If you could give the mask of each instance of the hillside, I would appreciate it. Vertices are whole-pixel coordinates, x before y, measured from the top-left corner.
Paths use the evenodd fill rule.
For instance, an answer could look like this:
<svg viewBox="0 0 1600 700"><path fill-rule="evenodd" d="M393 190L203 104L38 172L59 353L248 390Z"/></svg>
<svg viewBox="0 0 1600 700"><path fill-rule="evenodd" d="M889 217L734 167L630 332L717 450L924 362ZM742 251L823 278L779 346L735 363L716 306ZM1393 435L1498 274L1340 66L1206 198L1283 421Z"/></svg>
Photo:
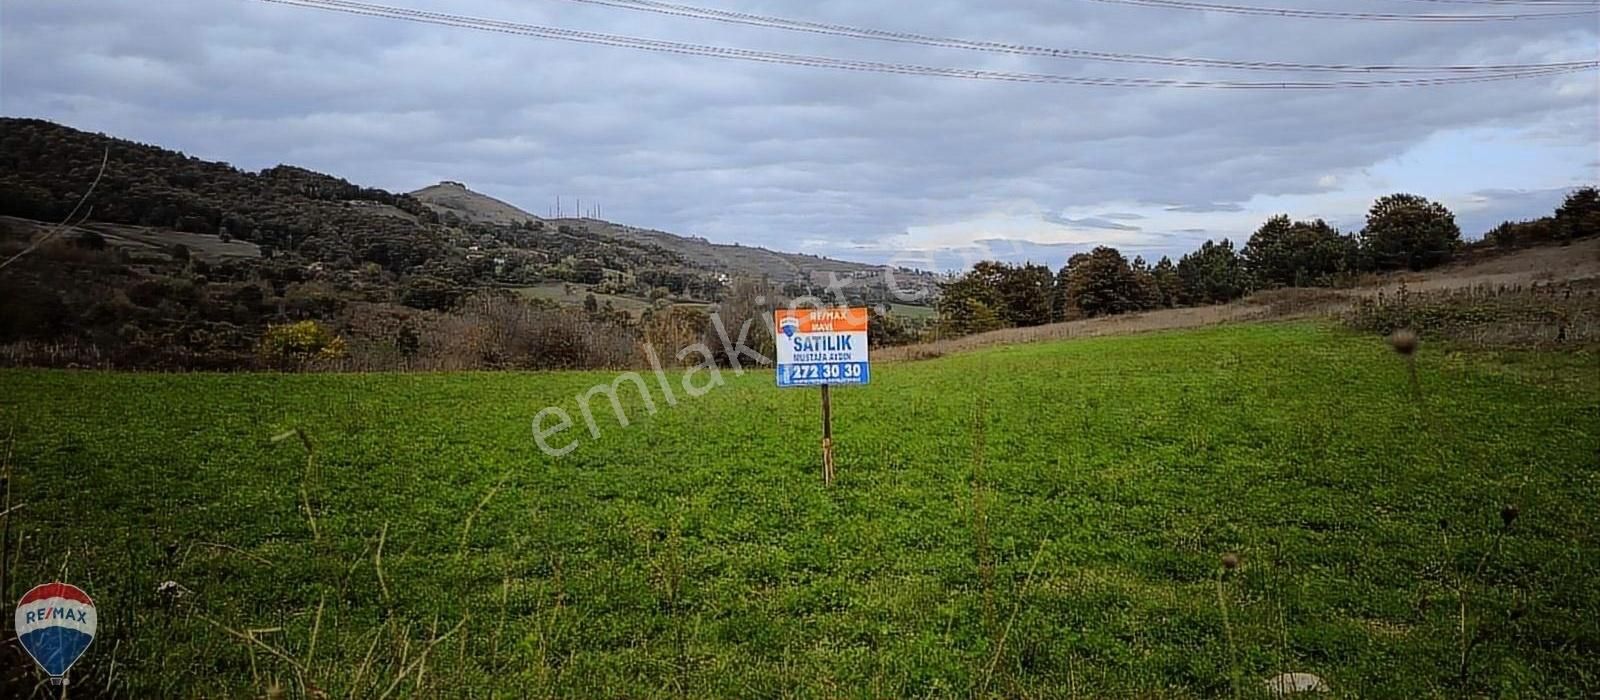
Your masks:
<svg viewBox="0 0 1600 700"><path fill-rule="evenodd" d="M870 266L690 241L669 234L627 235L606 221L547 221L451 182L406 194L394 193L286 164L254 172L174 151L34 119L0 118L0 260L27 252L0 277L0 362L137 367L252 367L255 346L269 325L309 320L327 324L339 332L376 333L382 344L414 349L418 312L452 314L463 300L505 290L539 305L581 309L602 326L638 324L650 312L678 306L703 311L722 300L740 276L768 277L769 296L817 293L826 282L824 271L853 270L848 301L874 304L890 299L884 280ZM450 336L449 318L428 318L440 337ZM58 348L75 348L72 360L61 357Z"/></svg>
<svg viewBox="0 0 1600 700"><path fill-rule="evenodd" d="M441 216L453 215L464 221L512 225L535 222L545 222L605 238L659 248L678 255L688 266L731 276L763 277L780 286L798 282L802 285L825 286L837 282L837 287L867 294L870 288L882 287L886 266L840 260L805 254L779 252L759 247L713 243L702 238L631 226L594 218L541 218L506 202L472 190L460 182L446 181L414 191L408 194ZM935 276L923 271L899 269L892 274L900 288L930 293L935 290Z"/></svg>
<svg viewBox="0 0 1600 700"><path fill-rule="evenodd" d="M166 231L223 237L258 244L264 257L287 257L347 271L372 263L399 277L420 274L451 279L459 285L510 285L561 282L593 284L612 278L638 289L612 290L646 300L655 286L667 286L670 293L714 301L718 282L739 276L763 276L800 294L827 283L828 271L848 275L861 301L887 297L876 266L704 241L592 220L546 221L507 203L470 190L459 182L444 182L404 195L361 186L336 177L286 165L251 172L174 151L34 119L0 118L0 214L54 224L67 215L95 179L103 155L107 160L105 175L93 191L88 221L150 228L148 238ZM494 249L507 251L492 272L472 262L476 257L495 258ZM932 286L932 276L907 272L899 276L911 284Z"/></svg>
<svg viewBox="0 0 1600 700"><path fill-rule="evenodd" d="M885 266L832 259L813 255L779 252L759 247L713 243L705 239L585 218L556 220L582 226L599 235L657 246L676 253L697 266L724 271L733 274L764 274L777 281L820 273L819 280L829 272L844 276L863 276L881 273Z"/></svg>
<svg viewBox="0 0 1600 700"><path fill-rule="evenodd" d="M438 214L453 214L466 221L504 225L532 224L542 219L501 200L468 189L464 184L453 181L442 182L411 192L410 196L416 199Z"/></svg>

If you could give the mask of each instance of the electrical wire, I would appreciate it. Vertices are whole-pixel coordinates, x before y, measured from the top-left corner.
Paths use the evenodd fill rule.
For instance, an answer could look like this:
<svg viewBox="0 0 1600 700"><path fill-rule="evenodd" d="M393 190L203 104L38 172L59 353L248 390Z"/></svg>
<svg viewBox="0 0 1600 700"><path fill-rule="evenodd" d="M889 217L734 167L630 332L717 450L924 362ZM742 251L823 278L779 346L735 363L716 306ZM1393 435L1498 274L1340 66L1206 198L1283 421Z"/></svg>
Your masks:
<svg viewBox="0 0 1600 700"><path fill-rule="evenodd" d="M1420 14L1332 11L1209 3L1192 0L1090 0L1102 3L1247 15L1318 19L1350 20L1384 22L1459 23L1556 19L1600 16L1600 6L1582 10L1502 14Z"/></svg>
<svg viewBox="0 0 1600 700"><path fill-rule="evenodd" d="M666 53L849 71L1020 83L1115 87L1301 90L1427 86L1497 81L1558 75L1599 68L1600 60L1571 66L1485 74L1376 80L1299 81L1234 81L1080 76L940 67L812 56L665 41L508 22L344 0L256 0L262 2L483 31Z"/></svg>
<svg viewBox="0 0 1600 700"><path fill-rule="evenodd" d="M1513 7L1600 7L1600 3L1593 0L1405 0L1403 1L1486 6Z"/></svg>
<svg viewBox="0 0 1600 700"><path fill-rule="evenodd" d="M1528 64L1454 65L1383 65L1331 64L1230 60L1082 50L952 38L721 10L650 0L564 0L568 2L759 27L889 42L921 45L996 53L1094 61L1243 70L1360 73L1477 73L1510 72L1550 68L1577 67L1590 62L1580 61Z"/></svg>

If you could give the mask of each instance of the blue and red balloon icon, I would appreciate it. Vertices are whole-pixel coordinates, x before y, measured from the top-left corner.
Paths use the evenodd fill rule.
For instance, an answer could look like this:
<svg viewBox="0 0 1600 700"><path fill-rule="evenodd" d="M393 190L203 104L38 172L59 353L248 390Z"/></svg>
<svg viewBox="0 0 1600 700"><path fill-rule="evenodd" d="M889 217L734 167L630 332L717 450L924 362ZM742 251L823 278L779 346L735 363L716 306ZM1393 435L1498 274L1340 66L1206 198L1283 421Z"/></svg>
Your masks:
<svg viewBox="0 0 1600 700"><path fill-rule="evenodd" d="M81 589L66 583L54 582L36 586L24 595L18 605L15 616L16 629L21 645L46 673L54 679L62 678L88 647L95 634L97 619L94 603Z"/></svg>
<svg viewBox="0 0 1600 700"><path fill-rule="evenodd" d="M780 331L787 337L792 338L798 329L799 321L793 317L785 317L780 324Z"/></svg>

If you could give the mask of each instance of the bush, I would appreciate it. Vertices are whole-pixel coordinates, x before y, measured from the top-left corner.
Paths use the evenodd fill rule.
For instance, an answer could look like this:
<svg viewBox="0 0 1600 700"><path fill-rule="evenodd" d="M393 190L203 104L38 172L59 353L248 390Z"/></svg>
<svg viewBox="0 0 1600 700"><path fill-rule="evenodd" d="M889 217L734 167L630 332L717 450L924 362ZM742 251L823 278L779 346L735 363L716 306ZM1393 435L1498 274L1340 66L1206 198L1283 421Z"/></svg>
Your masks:
<svg viewBox="0 0 1600 700"><path fill-rule="evenodd" d="M73 244L85 249L98 251L103 250L107 247L107 243L103 235L98 232L91 230L85 230L72 239Z"/></svg>
<svg viewBox="0 0 1600 700"><path fill-rule="evenodd" d="M329 361L343 358L346 353L345 341L327 328L315 321L308 320L292 323L269 326L259 341L258 350L263 361L270 366L280 368L303 368L316 361Z"/></svg>
<svg viewBox="0 0 1600 700"><path fill-rule="evenodd" d="M546 369L620 368L640 365L636 334L629 328L589 317L582 312L530 303L505 292L484 292L465 299L451 316L443 317L436 326L423 335L421 355L436 359L442 369L500 368Z"/></svg>
<svg viewBox="0 0 1600 700"><path fill-rule="evenodd" d="M1409 328L1423 334L1486 346L1521 348L1536 346L1600 343L1600 289L1548 284L1530 286L1480 285L1476 287L1414 293L1402 285L1397 292L1361 300L1343 317L1346 324L1357 329L1386 335L1398 329Z"/></svg>
<svg viewBox="0 0 1600 700"><path fill-rule="evenodd" d="M668 366L679 363L678 352L702 340L704 329L709 325L709 318L706 312L697 307L679 306L670 306L652 313L640 322L644 342L653 349L662 363ZM682 361L693 364L704 360L692 353Z"/></svg>

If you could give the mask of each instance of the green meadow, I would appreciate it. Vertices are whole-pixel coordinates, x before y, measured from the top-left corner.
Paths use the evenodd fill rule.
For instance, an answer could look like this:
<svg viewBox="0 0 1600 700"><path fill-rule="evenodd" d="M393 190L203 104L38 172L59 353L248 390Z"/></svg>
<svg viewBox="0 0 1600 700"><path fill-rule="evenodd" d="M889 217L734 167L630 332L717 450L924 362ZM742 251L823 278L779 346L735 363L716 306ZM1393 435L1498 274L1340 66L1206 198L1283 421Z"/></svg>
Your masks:
<svg viewBox="0 0 1600 700"><path fill-rule="evenodd" d="M1377 338L1316 323L1287 322L1025 345L873 367L871 385L833 391L838 482L820 483L819 391L775 388L771 371L752 371L692 398L674 371L675 406L646 373L655 413L624 383L629 425L620 426L603 395L593 402L599 438L589 435L574 397L616 373L298 374L154 374L64 371L0 371L0 437L12 511L3 519L5 597L59 576L86 589L99 606L99 636L72 675L72 697L406 697L961 698L1266 697L1265 679L1285 671L1317 673L1339 698L1594 697L1600 694L1600 358L1586 352L1486 352L1423 342L1412 383L1406 361ZM577 440L571 453L552 459L535 444L532 419L546 406L562 407L578 424L549 441ZM46 696L12 642L5 647L3 696Z"/></svg>

